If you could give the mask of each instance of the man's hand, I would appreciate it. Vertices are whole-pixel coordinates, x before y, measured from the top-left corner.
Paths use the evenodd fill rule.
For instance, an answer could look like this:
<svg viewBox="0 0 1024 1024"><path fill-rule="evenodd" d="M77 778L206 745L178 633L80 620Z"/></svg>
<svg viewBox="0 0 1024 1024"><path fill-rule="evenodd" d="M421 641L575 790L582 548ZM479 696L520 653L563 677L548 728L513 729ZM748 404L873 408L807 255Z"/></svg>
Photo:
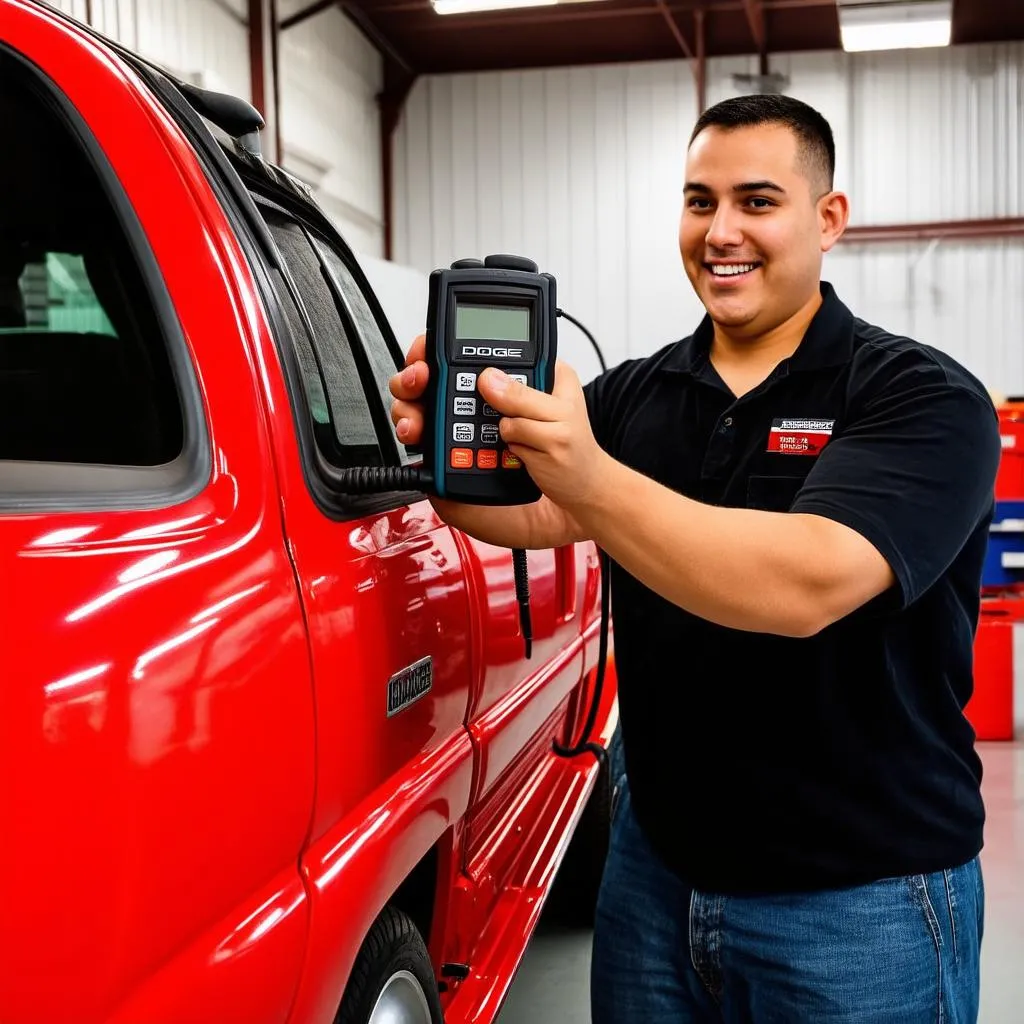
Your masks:
<svg viewBox="0 0 1024 1024"><path fill-rule="evenodd" d="M425 392L429 377L429 367L425 360L426 350L425 335L420 335L414 341L407 355L405 368L389 380L389 388L395 400L392 405L391 414L398 438L403 444L416 445L421 441L424 419L424 414L421 400Z"/></svg>
<svg viewBox="0 0 1024 1024"><path fill-rule="evenodd" d="M499 546L538 549L562 546L586 538L579 525L572 516L544 497L531 505L487 507L456 503L432 497L430 502L444 521L482 540ZM414 445L421 442L425 417L422 402L429 378L429 367L425 360L425 337L421 335L414 341L407 354L406 367L390 379L389 387L394 399L391 414L398 438L403 444ZM583 406L582 413L586 424L586 410Z"/></svg>
<svg viewBox="0 0 1024 1024"><path fill-rule="evenodd" d="M592 501L610 459L597 444L591 429L583 392L578 377L570 366L560 361L556 363L553 393L549 394L514 381L499 369L489 368L479 375L478 386L482 397L503 415L499 427L501 436L511 451L523 461L535 483L548 498L569 512Z"/></svg>
<svg viewBox="0 0 1024 1024"><path fill-rule="evenodd" d="M511 451L523 461L534 481L545 495L566 509L589 501L600 480L602 467L607 457L594 440L580 382L571 367L560 361L556 363L554 392L550 394L515 382L499 369L488 368L479 376L478 385L482 398L504 415L499 426L501 436ZM424 412L421 400L429 379L429 367L425 361L425 337L419 336L408 351L405 369L391 378L389 387L394 399L391 414L399 440L410 445L419 443L423 434Z"/></svg>

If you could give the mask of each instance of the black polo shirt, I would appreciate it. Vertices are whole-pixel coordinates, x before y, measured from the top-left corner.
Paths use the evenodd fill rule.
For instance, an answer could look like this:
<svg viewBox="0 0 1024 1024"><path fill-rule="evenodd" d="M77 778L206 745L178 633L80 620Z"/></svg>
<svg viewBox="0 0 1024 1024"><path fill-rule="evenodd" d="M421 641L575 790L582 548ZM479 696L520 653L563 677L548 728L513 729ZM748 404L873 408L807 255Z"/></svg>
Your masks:
<svg viewBox="0 0 1024 1024"><path fill-rule="evenodd" d="M713 327L707 317L693 335L646 358L623 362L585 388L594 436L614 458L688 497L713 505L816 514L843 523L866 537L892 566L897 586L813 637L798 639L726 628L696 617L653 593L615 564L612 569L615 651L625 758L635 814L654 848L684 880L700 889L729 893L826 888L954 867L981 850L984 813L973 730L961 712L972 691L972 646L1000 446L997 418L984 386L947 355L858 320L823 283L823 302L796 352L754 390L736 400L708 360Z"/></svg>

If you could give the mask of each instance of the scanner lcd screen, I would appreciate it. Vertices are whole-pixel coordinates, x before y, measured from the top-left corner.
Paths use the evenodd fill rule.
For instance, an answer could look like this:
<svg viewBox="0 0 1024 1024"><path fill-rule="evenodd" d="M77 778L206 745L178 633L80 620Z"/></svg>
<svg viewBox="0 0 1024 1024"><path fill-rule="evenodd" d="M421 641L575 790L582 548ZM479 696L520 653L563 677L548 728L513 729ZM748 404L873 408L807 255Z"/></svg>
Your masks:
<svg viewBox="0 0 1024 1024"><path fill-rule="evenodd" d="M530 343L530 309L523 307L457 303L456 307L455 340L475 340Z"/></svg>

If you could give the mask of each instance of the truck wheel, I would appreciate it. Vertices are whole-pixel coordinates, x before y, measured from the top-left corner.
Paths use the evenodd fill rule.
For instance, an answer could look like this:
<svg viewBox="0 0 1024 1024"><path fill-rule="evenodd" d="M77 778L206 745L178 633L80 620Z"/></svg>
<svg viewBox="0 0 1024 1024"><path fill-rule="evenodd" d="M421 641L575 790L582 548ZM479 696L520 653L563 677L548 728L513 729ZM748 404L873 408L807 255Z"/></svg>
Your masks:
<svg viewBox="0 0 1024 1024"><path fill-rule="evenodd" d="M592 927L600 887L610 842L612 817L623 774L620 733L617 728L608 747L608 768L602 768L557 875L551 898L553 916L563 925L578 927Z"/></svg>
<svg viewBox="0 0 1024 1024"><path fill-rule="evenodd" d="M424 942L414 923L405 913L387 906L374 923L360 948L334 1024L444 1024L433 968Z"/></svg>

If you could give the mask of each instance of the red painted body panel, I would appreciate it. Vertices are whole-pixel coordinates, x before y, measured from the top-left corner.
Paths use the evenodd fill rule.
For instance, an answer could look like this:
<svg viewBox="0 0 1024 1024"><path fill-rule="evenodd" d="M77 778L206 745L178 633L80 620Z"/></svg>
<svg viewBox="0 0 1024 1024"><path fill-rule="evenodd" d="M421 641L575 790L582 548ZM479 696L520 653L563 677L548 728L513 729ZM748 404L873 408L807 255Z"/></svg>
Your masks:
<svg viewBox="0 0 1024 1024"><path fill-rule="evenodd" d="M479 636L476 646L481 653L481 672L468 718L480 749L480 770L474 784L473 804L483 801L492 787L551 711L581 678L582 660L573 656L580 646L580 619L563 615L560 572L564 565L553 550L528 552L533 632L532 660L525 661L508 550L467 540L467 568L471 575L476 606L483 612L473 620Z"/></svg>
<svg viewBox="0 0 1024 1024"><path fill-rule="evenodd" d="M201 935L165 967L151 974L109 1020L109 1024L199 1024L242 1024L288 1020L294 996L295 982L302 968L309 922L309 910L305 890L292 865L272 883Z"/></svg>
<svg viewBox="0 0 1024 1024"><path fill-rule="evenodd" d="M196 155L170 117L121 60L68 21L25 0L0 0L0 41L34 61L80 112L115 171L160 267L198 380L213 469L194 497L161 509L0 513L0 728L0 1020L5 1024L208 1024L331 1024L357 950L375 917L429 851L438 853L430 949L437 968L448 959L471 963L470 977L445 992L448 1021L491 1021L511 981L596 773L591 755L567 762L551 753L551 741L574 735L587 711L584 674L591 678L597 651L598 568L593 545L530 554L534 656L523 659L509 552L477 543L443 525L426 501L343 522L323 514L307 487L278 348L251 269ZM433 660L433 687L409 708L387 717L387 683L393 674L429 655ZM610 681L596 736L606 742L615 726L614 686Z"/></svg>
<svg viewBox="0 0 1024 1024"><path fill-rule="evenodd" d="M465 899L459 927L453 937L453 951L446 959L463 959L473 966L470 974L445 1001L445 1024L467 1024L493 1020L504 1001L530 937L536 926L556 870L596 778L596 763L589 753L566 762L549 754L518 794L507 818L513 842L494 843L491 849L482 851L473 864L473 874L480 886L469 889L470 898ZM617 724L614 666L610 664L603 698L593 739L607 746ZM480 893L492 893L486 914L474 914L473 903Z"/></svg>
<svg viewBox="0 0 1024 1024"><path fill-rule="evenodd" d="M253 324L232 269L231 237L192 155L152 100L102 50L36 7L3 5L2 38L41 67L78 108L114 167L156 256L190 348L208 414L213 473L198 497L172 507L120 512L72 512L0 517L0 617L4 630L0 743L5 763L0 812L7 838L0 846L0 1018L7 1024L101 1021L189 948L210 926L250 907L253 897L297 862L313 809L315 722L305 631L276 503L269 447L248 346ZM202 1002L183 1005L215 986L241 1009L255 976L277 1017L262 1009L250 1020L283 1020L297 981L296 958L276 957L273 934L244 954L177 971L179 1020L202 1020Z"/></svg>
<svg viewBox="0 0 1024 1024"><path fill-rule="evenodd" d="M371 795L309 851L302 864L311 883L312 927L306 969L291 1020L331 1023L361 941L375 918L423 853L438 842L467 806L473 753L467 738L462 733L426 757L411 763L383 791Z"/></svg>

